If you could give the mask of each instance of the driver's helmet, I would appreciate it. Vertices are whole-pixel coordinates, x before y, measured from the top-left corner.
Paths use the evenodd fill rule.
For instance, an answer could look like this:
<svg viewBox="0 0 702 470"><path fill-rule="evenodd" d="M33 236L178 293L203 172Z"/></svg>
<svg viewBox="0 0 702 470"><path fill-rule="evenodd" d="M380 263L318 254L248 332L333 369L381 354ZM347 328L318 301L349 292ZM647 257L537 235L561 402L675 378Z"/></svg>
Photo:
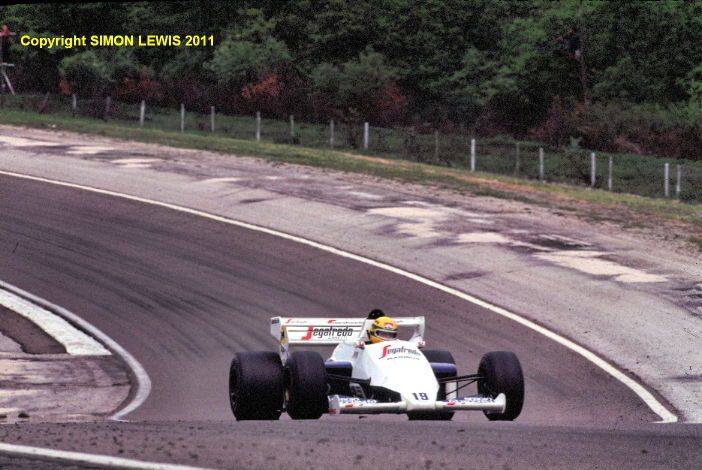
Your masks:
<svg viewBox="0 0 702 470"><path fill-rule="evenodd" d="M379 343L385 341L390 341L396 339L398 332L398 326L396 321L389 317L385 316L382 316L375 319L368 330L368 337L371 343Z"/></svg>

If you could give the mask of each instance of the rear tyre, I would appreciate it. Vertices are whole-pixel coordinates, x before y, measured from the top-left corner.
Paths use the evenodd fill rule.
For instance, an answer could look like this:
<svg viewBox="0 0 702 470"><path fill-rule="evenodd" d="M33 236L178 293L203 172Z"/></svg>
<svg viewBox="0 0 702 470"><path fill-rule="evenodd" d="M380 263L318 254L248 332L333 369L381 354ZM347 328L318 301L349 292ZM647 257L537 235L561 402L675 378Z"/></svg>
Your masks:
<svg viewBox="0 0 702 470"><path fill-rule="evenodd" d="M443 420L448 421L452 419L454 415L454 412L408 412L408 416L409 420ZM455 365L455 361L451 353L447 351L437 350L423 350L422 352L430 363L446 363ZM437 400L445 400L446 396L446 385L441 383L437 396ZM449 375L441 375L441 377L437 376L439 378L449 377Z"/></svg>
<svg viewBox="0 0 702 470"><path fill-rule="evenodd" d="M478 393L495 398L500 393L504 393L506 397L506 408L504 413L484 412L488 420L513 420L518 417L522 410L524 398L524 380L521 365L516 355L511 352L499 351L485 354L479 364L478 374L482 376L478 381Z"/></svg>
<svg viewBox="0 0 702 470"><path fill-rule="evenodd" d="M329 410L328 393L328 383L326 371L323 359L318 353L311 351L301 351L290 354L286 364L288 374L287 405L287 412L292 419L318 419Z"/></svg>
<svg viewBox="0 0 702 470"><path fill-rule="evenodd" d="M235 355L231 363L229 381L229 392L230 404L233 414L237 420L276 420L280 417L284 402L285 380L284 370L279 355L273 352L240 352Z"/></svg>
<svg viewBox="0 0 702 470"><path fill-rule="evenodd" d="M455 361L452 355L449 351L437 350L422 350L422 352L427 359L431 363L447 363L455 365Z"/></svg>

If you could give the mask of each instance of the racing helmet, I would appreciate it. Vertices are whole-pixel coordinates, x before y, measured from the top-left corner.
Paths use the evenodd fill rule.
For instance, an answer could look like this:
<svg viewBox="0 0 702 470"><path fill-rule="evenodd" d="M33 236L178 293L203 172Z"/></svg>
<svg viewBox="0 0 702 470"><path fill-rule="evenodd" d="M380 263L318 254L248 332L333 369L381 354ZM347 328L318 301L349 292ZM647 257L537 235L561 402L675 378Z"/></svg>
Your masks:
<svg viewBox="0 0 702 470"><path fill-rule="evenodd" d="M386 316L384 312L380 309L372 309L367 316L367 319L370 319L374 320L380 317L384 317Z"/></svg>
<svg viewBox="0 0 702 470"><path fill-rule="evenodd" d="M396 321L391 318L386 316L382 316L375 319L367 332L370 343L379 343L385 341L390 341L396 339L398 332L398 326Z"/></svg>

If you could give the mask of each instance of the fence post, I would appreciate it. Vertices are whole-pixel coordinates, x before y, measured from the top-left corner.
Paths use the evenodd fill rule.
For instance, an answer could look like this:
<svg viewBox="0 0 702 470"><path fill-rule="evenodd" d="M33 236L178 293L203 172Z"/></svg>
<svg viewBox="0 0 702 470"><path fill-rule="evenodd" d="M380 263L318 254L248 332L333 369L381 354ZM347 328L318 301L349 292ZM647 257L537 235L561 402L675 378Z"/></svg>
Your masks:
<svg viewBox="0 0 702 470"><path fill-rule="evenodd" d="M596 183L596 156L595 152L591 152L591 187L594 187Z"/></svg>
<svg viewBox="0 0 702 470"><path fill-rule="evenodd" d="M608 178L607 182L608 190L612 192L613 183L612 179L613 169L613 158L610 154L608 162Z"/></svg>
<svg viewBox="0 0 702 470"><path fill-rule="evenodd" d="M515 160L515 175L518 175L520 170L520 143L516 141Z"/></svg>
<svg viewBox="0 0 702 470"><path fill-rule="evenodd" d="M291 138L294 138L295 134L294 129L294 115L291 114L289 120L290 118L290 134Z"/></svg>
<svg viewBox="0 0 702 470"><path fill-rule="evenodd" d="M438 160L439 156L439 131L437 130L436 129L434 133L435 141L434 156L435 160Z"/></svg>
<svg viewBox="0 0 702 470"><path fill-rule="evenodd" d="M676 194L676 198L680 199L681 187L681 165L677 163L676 168L676 189L675 187Z"/></svg>
<svg viewBox="0 0 702 470"><path fill-rule="evenodd" d="M184 103L181 103L181 111L180 115L181 119L180 128L181 132L184 132L185 126L185 108Z"/></svg>
<svg viewBox="0 0 702 470"><path fill-rule="evenodd" d="M73 94L72 95L72 116L75 117L77 110L77 97L75 93Z"/></svg>
<svg viewBox="0 0 702 470"><path fill-rule="evenodd" d="M363 144L363 148L364 150L368 150L369 142L369 123L365 121L364 125Z"/></svg>
<svg viewBox="0 0 702 470"><path fill-rule="evenodd" d="M110 113L111 103L111 96L107 96L106 98L105 107L105 120L107 119Z"/></svg>
<svg viewBox="0 0 702 470"><path fill-rule="evenodd" d="M542 147L540 147L539 150L539 180L540 182L544 182L544 151Z"/></svg>
<svg viewBox="0 0 702 470"><path fill-rule="evenodd" d="M330 138L329 143L330 141L330 147L333 148L334 146L334 120L330 120Z"/></svg>
<svg viewBox="0 0 702 470"><path fill-rule="evenodd" d="M213 106L211 106L211 132L214 133L215 131L215 107Z"/></svg>
<svg viewBox="0 0 702 470"><path fill-rule="evenodd" d="M667 162L665 163L664 164L664 197L669 197L669 163Z"/></svg>
<svg viewBox="0 0 702 470"><path fill-rule="evenodd" d="M46 92L38 109L38 112L43 114L45 112L48 105L48 101L50 93L51 92Z"/></svg>
<svg viewBox="0 0 702 470"><path fill-rule="evenodd" d="M261 116L260 111L256 111L256 128L255 137L257 142L260 142L261 138Z"/></svg>
<svg viewBox="0 0 702 470"><path fill-rule="evenodd" d="M476 139L472 137L470 144L470 171L473 172L475 171L476 161Z"/></svg>
<svg viewBox="0 0 702 470"><path fill-rule="evenodd" d="M145 100L142 100L140 104L140 127L142 127L143 129L145 118L145 106L146 108Z"/></svg>

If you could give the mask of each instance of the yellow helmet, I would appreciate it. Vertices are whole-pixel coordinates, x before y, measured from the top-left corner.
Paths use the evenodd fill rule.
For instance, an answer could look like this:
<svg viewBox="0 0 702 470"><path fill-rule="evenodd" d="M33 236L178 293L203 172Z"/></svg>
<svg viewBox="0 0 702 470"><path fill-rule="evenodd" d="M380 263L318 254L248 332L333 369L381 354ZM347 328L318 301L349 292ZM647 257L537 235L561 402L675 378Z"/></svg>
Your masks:
<svg viewBox="0 0 702 470"><path fill-rule="evenodd" d="M383 317L376 318L368 330L368 336L371 343L378 343L396 339L398 331L398 326L395 320L386 316L381 316Z"/></svg>

